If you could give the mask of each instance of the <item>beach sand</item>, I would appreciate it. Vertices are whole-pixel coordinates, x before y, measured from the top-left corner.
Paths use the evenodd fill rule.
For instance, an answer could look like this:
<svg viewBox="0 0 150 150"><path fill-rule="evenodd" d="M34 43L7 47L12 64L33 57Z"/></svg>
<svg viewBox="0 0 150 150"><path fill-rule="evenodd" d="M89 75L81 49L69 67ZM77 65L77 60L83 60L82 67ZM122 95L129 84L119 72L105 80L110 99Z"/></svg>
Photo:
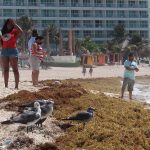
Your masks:
<svg viewBox="0 0 150 150"><path fill-rule="evenodd" d="M71 107L67 111L73 112L72 111L80 108L80 104L76 109L71 106L68 101L69 98L75 98L78 94L80 95L83 91L80 89L75 90L75 86L77 88L79 82L83 86L84 84L86 90L95 95L99 95L102 92L106 91L106 96L108 92L114 93L118 93L120 89L121 78L111 78L114 77L122 77L124 70L123 66L103 66L99 67L95 67L93 73L92 79L88 73L87 73L85 77L82 74L82 67L74 68L51 68L47 70L40 70L40 81L55 79L53 80L76 79L80 80L74 80L77 84L76 86L69 84L62 86L62 92L60 85L60 89L54 85L54 89L50 89L53 87L51 83L48 88L46 84L36 87L32 86L31 77L31 70L21 69L20 72L20 80L19 89L17 90L14 89L13 73L11 71L10 73L9 88L4 88L3 79L4 78L0 78L0 98L3 98L7 96L11 94L17 93L20 91L25 90L31 92L37 92L41 89L44 89L35 96L41 96L43 97L46 95L49 97L52 92L52 95L54 90L55 92L54 97L58 97L57 111L56 115L58 118L62 118L61 110L59 110L59 102L63 106ZM24 130L18 131L21 125L11 125L8 127L4 126L0 126L0 142L8 138L14 141L14 137L28 137L30 140L34 138L34 145L47 142L55 142L55 139L61 135L65 133L56 125L57 120L54 118L48 118L44 125L45 129L40 131L36 130L32 133L26 134ZM2 109L5 106L1 106L0 114L4 115L0 118L0 122L10 118L12 114L17 113L14 111L9 111ZM148 78L149 72L149 66L140 66L140 72L136 73L137 76L145 76L145 78ZM27 94L25 99L22 95L24 93L20 93L19 100L27 99L28 95ZM10 97L14 99L9 99L9 101L14 107L13 100L15 99L15 95ZM2 102L1 105L7 105L7 102ZM109 95L108 96L117 97L120 95L114 96L116 95ZM99 82L99 79L91 80L95 78L101 78ZM26 150L25 146L22 150ZM81 79L88 79L84 81ZM72 95L69 94L73 91ZM59 82L53 82L56 84ZM4 101L7 100L7 98L5 98ZM64 90L66 92L65 96ZM78 93L74 93L74 91L77 92ZM104 96L104 98L108 98ZM60 97L59 99L58 94ZM81 82L83 81L83 84ZM87 88L86 86L87 82ZM34 94L32 96L36 95ZM92 86L93 83L93 88Z"/></svg>
<svg viewBox="0 0 150 150"><path fill-rule="evenodd" d="M101 78L116 77L121 77L123 76L124 68L122 65L116 65L114 66L98 66L93 69L93 76L91 77L90 76L87 70L87 73L84 77L82 74L82 69L81 67L73 68L54 67L49 68L51 69L45 70L40 70L40 75L39 80L48 80L52 79L56 80L73 79L84 78L82 79L91 78ZM7 95L11 94L16 93L21 90L36 91L42 87L33 87L31 81L31 70L23 69L21 69L19 70L20 74L20 80L19 89L17 90L14 89L14 79L13 74L14 73L10 72L9 86L9 88L4 88L4 86L3 77L0 78L0 98L6 97ZM143 66L139 66L140 71L137 74L136 72L136 76L143 76L148 75L150 74L149 72L150 66L146 65L141 65ZM86 69L89 70L89 68Z"/></svg>

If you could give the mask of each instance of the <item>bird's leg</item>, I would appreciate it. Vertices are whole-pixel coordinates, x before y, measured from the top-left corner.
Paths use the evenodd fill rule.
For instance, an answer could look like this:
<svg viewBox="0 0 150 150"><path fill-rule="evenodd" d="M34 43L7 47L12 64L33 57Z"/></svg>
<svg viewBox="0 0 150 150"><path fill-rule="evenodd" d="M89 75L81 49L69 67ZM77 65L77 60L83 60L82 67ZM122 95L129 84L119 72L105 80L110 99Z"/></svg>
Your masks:
<svg viewBox="0 0 150 150"><path fill-rule="evenodd" d="M29 127L27 125L27 135L29 131Z"/></svg>
<svg viewBox="0 0 150 150"><path fill-rule="evenodd" d="M85 127L85 121L83 124L83 130Z"/></svg>

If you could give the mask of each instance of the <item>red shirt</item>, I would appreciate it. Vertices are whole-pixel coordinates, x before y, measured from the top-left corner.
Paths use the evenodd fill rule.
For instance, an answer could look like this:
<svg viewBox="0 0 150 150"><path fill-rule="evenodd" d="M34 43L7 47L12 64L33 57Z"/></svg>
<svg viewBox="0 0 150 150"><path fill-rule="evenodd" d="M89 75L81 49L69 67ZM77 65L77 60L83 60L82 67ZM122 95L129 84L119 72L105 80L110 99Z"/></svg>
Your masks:
<svg viewBox="0 0 150 150"><path fill-rule="evenodd" d="M16 48L17 36L17 30L15 29L14 28L11 32L6 34L2 36L2 48Z"/></svg>

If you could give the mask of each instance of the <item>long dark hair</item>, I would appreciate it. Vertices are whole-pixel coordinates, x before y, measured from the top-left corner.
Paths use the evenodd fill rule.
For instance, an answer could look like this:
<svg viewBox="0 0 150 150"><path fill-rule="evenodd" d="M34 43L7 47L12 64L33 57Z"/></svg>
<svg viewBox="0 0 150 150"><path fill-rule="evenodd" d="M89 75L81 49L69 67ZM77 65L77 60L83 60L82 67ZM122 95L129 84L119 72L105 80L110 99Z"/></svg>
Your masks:
<svg viewBox="0 0 150 150"><path fill-rule="evenodd" d="M14 27L13 27L10 29L7 28L7 25L10 20L10 18L6 20L3 26L1 31L2 33L2 35L9 33L13 30Z"/></svg>

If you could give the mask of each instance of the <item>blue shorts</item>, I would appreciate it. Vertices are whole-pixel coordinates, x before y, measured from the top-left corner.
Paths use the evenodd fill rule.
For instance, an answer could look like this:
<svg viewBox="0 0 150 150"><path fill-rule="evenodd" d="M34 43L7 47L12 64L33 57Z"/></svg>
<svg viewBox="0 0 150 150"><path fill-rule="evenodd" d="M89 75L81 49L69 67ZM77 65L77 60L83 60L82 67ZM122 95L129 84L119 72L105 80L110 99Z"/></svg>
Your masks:
<svg viewBox="0 0 150 150"><path fill-rule="evenodd" d="M18 57L18 49L16 48L3 48L1 51L1 57Z"/></svg>

